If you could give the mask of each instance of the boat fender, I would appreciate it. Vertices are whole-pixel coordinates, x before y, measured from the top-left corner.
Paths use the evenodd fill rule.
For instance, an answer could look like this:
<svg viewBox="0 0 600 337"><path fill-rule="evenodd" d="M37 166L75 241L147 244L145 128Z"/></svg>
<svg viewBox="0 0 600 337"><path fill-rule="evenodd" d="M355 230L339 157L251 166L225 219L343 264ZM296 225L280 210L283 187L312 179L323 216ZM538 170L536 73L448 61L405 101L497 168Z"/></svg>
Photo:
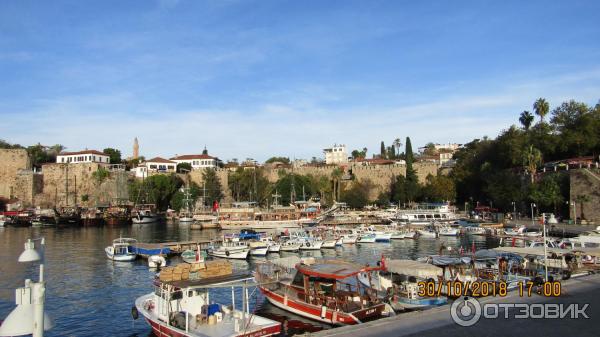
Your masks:
<svg viewBox="0 0 600 337"><path fill-rule="evenodd" d="M324 319L326 318L327 308L327 306L323 305L321 308L321 318Z"/></svg>
<svg viewBox="0 0 600 337"><path fill-rule="evenodd" d="M131 315L134 320L137 320L139 318L139 314L137 308L134 306L132 306L131 311Z"/></svg>
<svg viewBox="0 0 600 337"><path fill-rule="evenodd" d="M230 256L230 254L229 250L226 250L225 253L226 256Z"/></svg>

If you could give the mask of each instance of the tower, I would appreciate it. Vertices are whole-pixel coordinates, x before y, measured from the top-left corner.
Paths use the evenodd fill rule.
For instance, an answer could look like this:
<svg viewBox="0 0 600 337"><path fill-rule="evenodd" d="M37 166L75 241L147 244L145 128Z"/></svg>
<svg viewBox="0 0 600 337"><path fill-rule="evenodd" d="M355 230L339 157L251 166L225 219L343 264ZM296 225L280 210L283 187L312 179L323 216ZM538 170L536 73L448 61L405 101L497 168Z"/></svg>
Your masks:
<svg viewBox="0 0 600 337"><path fill-rule="evenodd" d="M137 137L135 137L133 147L133 159L138 159L139 157L139 145Z"/></svg>

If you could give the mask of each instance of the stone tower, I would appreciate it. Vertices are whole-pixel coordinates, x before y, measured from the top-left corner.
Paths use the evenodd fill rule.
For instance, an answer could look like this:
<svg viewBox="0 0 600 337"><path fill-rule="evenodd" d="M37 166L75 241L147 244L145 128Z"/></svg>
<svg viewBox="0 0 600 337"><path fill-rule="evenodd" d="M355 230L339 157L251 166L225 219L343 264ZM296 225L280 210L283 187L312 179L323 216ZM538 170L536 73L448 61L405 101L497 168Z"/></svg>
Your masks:
<svg viewBox="0 0 600 337"><path fill-rule="evenodd" d="M138 159L139 157L139 145L137 137L136 136L134 140L133 151L133 159Z"/></svg>

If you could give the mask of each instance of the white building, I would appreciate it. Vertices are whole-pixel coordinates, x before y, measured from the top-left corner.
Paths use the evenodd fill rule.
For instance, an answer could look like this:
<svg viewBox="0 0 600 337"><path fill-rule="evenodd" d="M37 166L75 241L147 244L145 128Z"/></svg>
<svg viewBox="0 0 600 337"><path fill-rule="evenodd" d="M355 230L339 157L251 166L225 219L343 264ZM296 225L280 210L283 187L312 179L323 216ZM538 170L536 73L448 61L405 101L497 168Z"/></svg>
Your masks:
<svg viewBox="0 0 600 337"><path fill-rule="evenodd" d="M348 163L348 154L345 145L341 144L340 145L334 144L333 148L328 148L323 150L325 154L325 160L326 164L333 164Z"/></svg>
<svg viewBox="0 0 600 337"><path fill-rule="evenodd" d="M110 159L109 155L99 151L93 150L84 150L86 151L72 152L62 152L56 156L56 163L101 163L108 164L110 163Z"/></svg>
<svg viewBox="0 0 600 337"><path fill-rule="evenodd" d="M219 159L211 156L207 154L200 154L196 155L182 155L171 158L171 160L177 164L186 163L190 164L193 170L208 168L217 168L218 166Z"/></svg>
<svg viewBox="0 0 600 337"><path fill-rule="evenodd" d="M135 176L140 178L147 177L149 173L175 173L176 169L177 163L160 157L155 157L144 162L138 165L134 170Z"/></svg>
<svg viewBox="0 0 600 337"><path fill-rule="evenodd" d="M458 149L462 148L462 144L453 143L449 143L447 144L435 144L435 150L439 151L442 150L448 150L452 151L452 153L456 152Z"/></svg>

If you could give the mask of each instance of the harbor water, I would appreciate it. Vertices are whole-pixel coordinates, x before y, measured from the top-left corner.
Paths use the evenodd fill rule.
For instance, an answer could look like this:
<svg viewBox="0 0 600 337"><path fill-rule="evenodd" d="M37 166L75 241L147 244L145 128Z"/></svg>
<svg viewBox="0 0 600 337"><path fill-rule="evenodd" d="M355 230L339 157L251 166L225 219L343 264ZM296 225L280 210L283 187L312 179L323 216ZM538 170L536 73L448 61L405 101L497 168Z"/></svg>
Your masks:
<svg viewBox="0 0 600 337"><path fill-rule="evenodd" d="M45 259L45 278L47 282L46 311L53 318L55 326L45 336L153 336L149 326L141 319L134 321L131 316L131 308L136 298L152 291L152 281L157 271L149 269L145 260L138 259L134 262L112 262L105 257L104 248L120 236L134 238L141 242L162 242L217 238L223 233L216 230L190 230L188 226L162 223L122 227L46 228L0 228L0 319L6 317L14 307L15 294L14 289L23 286L26 278L38 280L38 264L17 263L18 256L23 250L23 244L29 238L44 237L46 242ZM480 236L462 235L458 237L445 237L434 239L423 238L412 240L399 240L388 243L357 244L311 252L302 252L300 256L309 256L341 259L358 263L374 265L384 254L386 258L404 258L413 259L437 253L450 247L470 251L474 242L476 249L492 248L498 246L498 239ZM256 291L251 301L251 309L262 315L277 319L285 318L295 324L290 324L291 332L300 330L330 328L273 307ZM251 271L256 263L265 259L250 257L248 261L232 261L234 269ZM298 254L291 253L269 254L267 259ZM170 264L181 262L179 257L170 258ZM230 296L230 292L221 296Z"/></svg>

